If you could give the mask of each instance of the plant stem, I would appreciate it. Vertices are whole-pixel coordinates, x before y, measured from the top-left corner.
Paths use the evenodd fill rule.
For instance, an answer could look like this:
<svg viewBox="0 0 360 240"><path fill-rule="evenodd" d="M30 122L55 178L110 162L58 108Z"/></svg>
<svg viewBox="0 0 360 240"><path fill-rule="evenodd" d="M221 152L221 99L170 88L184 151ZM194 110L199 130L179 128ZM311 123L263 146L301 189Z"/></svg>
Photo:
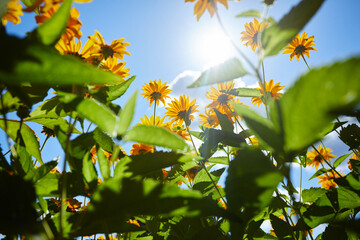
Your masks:
<svg viewBox="0 0 360 240"><path fill-rule="evenodd" d="M155 121L156 123L155 119L156 115L156 101L154 104L154 111L153 118L154 116L153 124L155 127Z"/></svg>
<svg viewBox="0 0 360 240"><path fill-rule="evenodd" d="M86 133L88 133L90 129L91 125L92 127L92 122L91 122L88 127Z"/></svg>
<svg viewBox="0 0 360 240"><path fill-rule="evenodd" d="M305 58L304 59L303 53L301 56L305 63L308 68L309 72L311 70Z"/></svg>
<svg viewBox="0 0 360 240"><path fill-rule="evenodd" d="M300 187L299 192L300 198L300 202L302 202L302 169L303 167L300 161Z"/></svg>
<svg viewBox="0 0 360 240"><path fill-rule="evenodd" d="M291 226L287 213L284 208L284 206L281 206L282 211L285 219L288 225L289 226ZM295 240L295 236L294 238L293 233L291 227L289 227L289 230L290 230L292 239ZM280 197L280 196L277 189L276 188L276 192L275 190L277 197L281 198Z"/></svg>
<svg viewBox="0 0 360 240"><path fill-rule="evenodd" d="M40 150L41 153L45 145L50 137L51 136L47 136Z"/></svg>

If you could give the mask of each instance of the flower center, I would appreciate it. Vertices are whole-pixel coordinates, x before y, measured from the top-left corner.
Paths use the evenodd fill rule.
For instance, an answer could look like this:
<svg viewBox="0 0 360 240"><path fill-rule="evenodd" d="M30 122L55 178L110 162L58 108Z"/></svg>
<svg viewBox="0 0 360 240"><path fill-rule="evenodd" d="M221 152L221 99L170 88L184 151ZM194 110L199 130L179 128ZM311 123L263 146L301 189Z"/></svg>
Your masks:
<svg viewBox="0 0 360 240"><path fill-rule="evenodd" d="M296 55L303 55L303 54L306 50L305 46L301 45L300 45L296 47L295 50L294 49Z"/></svg>
<svg viewBox="0 0 360 240"><path fill-rule="evenodd" d="M108 45L105 45L101 47L101 51L105 59L105 60L109 57L113 57L114 51L112 47Z"/></svg>
<svg viewBox="0 0 360 240"><path fill-rule="evenodd" d="M187 111L185 110L181 111L180 111L177 116L181 119L184 120L185 120L187 115Z"/></svg>
<svg viewBox="0 0 360 240"><path fill-rule="evenodd" d="M313 159L318 162L322 162L322 159L320 155L318 155Z"/></svg>
<svg viewBox="0 0 360 240"><path fill-rule="evenodd" d="M155 101L161 98L161 93L157 92L152 92L154 93L150 93L152 94L150 95L152 99L156 100Z"/></svg>
<svg viewBox="0 0 360 240"><path fill-rule="evenodd" d="M226 104L227 103L229 99L227 94L222 94L218 97L217 101L221 104Z"/></svg>

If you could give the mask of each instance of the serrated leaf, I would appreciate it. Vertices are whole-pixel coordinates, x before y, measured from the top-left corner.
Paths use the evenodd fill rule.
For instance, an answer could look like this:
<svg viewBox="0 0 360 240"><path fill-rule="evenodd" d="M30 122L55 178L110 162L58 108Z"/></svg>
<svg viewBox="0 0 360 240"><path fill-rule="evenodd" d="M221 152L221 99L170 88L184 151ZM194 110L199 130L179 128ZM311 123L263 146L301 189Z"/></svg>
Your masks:
<svg viewBox="0 0 360 240"><path fill-rule="evenodd" d="M40 146L34 131L27 125L24 123L22 123L21 130L22 131L20 131L23 143L27 152L33 156L42 164L44 164L42 160L40 150L39 151ZM17 136L17 132L20 127L20 122L13 120L6 119L6 124L5 126L5 121L4 119L0 119L0 128L4 130L10 138L14 141L16 141Z"/></svg>
<svg viewBox="0 0 360 240"><path fill-rule="evenodd" d="M290 237L292 233L291 228L291 227L288 223L281 219L277 217L272 214L270 216L271 224L277 237L280 239L284 239L285 237L290 235Z"/></svg>
<svg viewBox="0 0 360 240"><path fill-rule="evenodd" d="M111 137L98 128L95 128L94 132L93 133L93 137L97 144L103 149L108 152L112 152L113 150L114 144L115 144Z"/></svg>
<svg viewBox="0 0 360 240"><path fill-rule="evenodd" d="M191 88L192 88L209 85L223 82L230 81L243 76L247 74L246 70L245 70L240 61L236 58L233 58L226 61L203 72L202 73L198 79L193 83L190 85L186 87Z"/></svg>
<svg viewBox="0 0 360 240"><path fill-rule="evenodd" d="M333 64L332 65L313 70L303 76L290 88L286 91L280 100L278 106L279 110L275 109L273 104L270 109L271 116L275 113L281 116L281 122L272 120L279 130L282 124L284 135L284 147L286 152L297 151L301 151L313 143L325 136L327 130L333 128L332 120L339 115L351 111L360 101L360 58L354 58L346 61Z"/></svg>
<svg viewBox="0 0 360 240"><path fill-rule="evenodd" d="M117 130L116 132L120 135L122 135L126 132L130 125L135 111L135 107L137 95L137 91L135 91L135 92L128 101L124 108L120 111L119 116L120 119L116 126Z"/></svg>
<svg viewBox="0 0 360 240"><path fill-rule="evenodd" d="M261 94L259 89L255 88L234 88L236 89L222 90L220 91L228 94L240 97L261 97Z"/></svg>
<svg viewBox="0 0 360 240"><path fill-rule="evenodd" d="M46 175L53 169L57 166L58 162L56 161L51 161L42 165L38 168L32 169L34 170L30 172L23 178L26 180L30 180L34 182L34 183L45 176Z"/></svg>
<svg viewBox="0 0 360 240"><path fill-rule="evenodd" d="M206 169L201 169L196 175L193 182L193 189L199 191L205 196L212 192L216 192L215 187L210 178L207 174L205 170ZM210 169L215 165L208 167L207 168L207 169L212 178L215 183L216 184L217 184L221 176L225 170L225 168L218 169L211 172L210 173Z"/></svg>
<svg viewBox="0 0 360 240"><path fill-rule="evenodd" d="M265 30L263 37L263 46L265 50L264 56L271 56L276 54L283 49L310 20L321 6L325 0L302 0L298 5L291 9L291 11L280 20L278 24L274 23L272 26Z"/></svg>
<svg viewBox="0 0 360 240"><path fill-rule="evenodd" d="M68 132L69 126L69 124L65 119L61 118L30 118L25 121L35 122L45 126L53 130L55 130L56 126L58 126L62 131L67 132ZM78 134L82 133L79 130L74 127L72 133Z"/></svg>
<svg viewBox="0 0 360 240"><path fill-rule="evenodd" d="M57 96L53 97L53 98L43 101L36 109L31 112L29 117L24 120L29 120L39 118L45 118L43 117L54 118L65 117L69 115L64 109L64 106L62 102L60 102Z"/></svg>
<svg viewBox="0 0 360 240"><path fill-rule="evenodd" d="M186 143L183 138L172 132L164 128L155 126L139 125L135 126L127 132L123 140L126 141L132 141L142 143L149 145L153 145L168 148L175 150L186 150L190 148Z"/></svg>
<svg viewBox="0 0 360 240"><path fill-rule="evenodd" d="M64 0L63 3L60 8L53 16L38 27L31 33L33 38L34 38L41 43L45 45L53 45L58 41L65 30L70 16L70 11L72 4L72 0Z"/></svg>
<svg viewBox="0 0 360 240"><path fill-rule="evenodd" d="M339 210L346 209L354 209L360 207L360 198L358 194L351 190L343 187L338 187L340 188L337 188L338 199L337 199L339 207Z"/></svg>
<svg viewBox="0 0 360 240"><path fill-rule="evenodd" d="M83 62L72 56L63 56L50 47L35 43L27 39L19 39L15 37L2 36L0 42L0 52L7 58L0 67L0 82L3 83L16 86L26 83L49 86L62 85L106 84L114 83L119 81L119 77L115 74L97 69L89 64Z"/></svg>
<svg viewBox="0 0 360 240"><path fill-rule="evenodd" d="M225 114L220 113L217 109L214 108L214 112L215 112L217 117L222 130L230 132L233 132L234 128L233 124L232 123Z"/></svg>

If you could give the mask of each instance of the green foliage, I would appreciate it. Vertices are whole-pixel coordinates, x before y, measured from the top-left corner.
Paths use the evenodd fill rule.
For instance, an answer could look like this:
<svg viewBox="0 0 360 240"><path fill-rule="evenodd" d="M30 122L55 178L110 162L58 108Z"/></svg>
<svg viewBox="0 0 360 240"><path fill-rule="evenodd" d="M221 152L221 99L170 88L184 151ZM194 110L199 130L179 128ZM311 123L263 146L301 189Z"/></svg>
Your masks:
<svg viewBox="0 0 360 240"><path fill-rule="evenodd" d="M188 86L188 88L192 88L219 83L229 81L238 78L247 74L246 70L245 70L240 61L236 58L233 58L228 60L223 63L213 67L203 72L200 76L195 82Z"/></svg>
<svg viewBox="0 0 360 240"><path fill-rule="evenodd" d="M324 2L324 0L303 0L296 6L276 24L275 23L263 33L263 44L265 51L264 56L271 56L276 54L284 48L300 31L311 19Z"/></svg>
<svg viewBox="0 0 360 240"><path fill-rule="evenodd" d="M236 89L222 90L220 91L222 92L236 96L241 97L261 97L261 94L259 89L255 88L234 88Z"/></svg>

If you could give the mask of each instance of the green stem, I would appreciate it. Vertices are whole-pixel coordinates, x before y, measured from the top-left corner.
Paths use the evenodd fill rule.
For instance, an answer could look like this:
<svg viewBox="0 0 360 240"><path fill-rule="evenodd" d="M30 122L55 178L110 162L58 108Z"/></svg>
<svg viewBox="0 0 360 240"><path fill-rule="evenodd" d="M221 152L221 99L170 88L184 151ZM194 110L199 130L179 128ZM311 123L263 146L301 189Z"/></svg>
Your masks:
<svg viewBox="0 0 360 240"><path fill-rule="evenodd" d="M154 116L153 124L155 127L155 121L156 123L155 119L156 115L156 103L155 101L154 107L154 111L153 118Z"/></svg>
<svg viewBox="0 0 360 240"><path fill-rule="evenodd" d="M50 137L51 136L47 136L40 150L41 153L45 145Z"/></svg>
<svg viewBox="0 0 360 240"><path fill-rule="evenodd" d="M291 224L289 220L289 218L286 211L285 210L284 206L282 205L284 204L281 204L281 208L285 219L289 227L289 231L292 233L291 236L293 240L295 240L295 236L294 238L292 230L290 226L291 226ZM275 191L277 196L278 197L280 198L280 193L279 195L278 190Z"/></svg>
<svg viewBox="0 0 360 240"><path fill-rule="evenodd" d="M309 72L311 70L306 60L302 54L301 56L305 63L308 68Z"/></svg>
<svg viewBox="0 0 360 240"><path fill-rule="evenodd" d="M302 169L303 167L300 161L300 190L299 188L300 194L299 192L300 198L300 202L302 202Z"/></svg>
<svg viewBox="0 0 360 240"><path fill-rule="evenodd" d="M88 133L90 129L91 125L92 127L92 122L91 122L88 127L86 133Z"/></svg>

